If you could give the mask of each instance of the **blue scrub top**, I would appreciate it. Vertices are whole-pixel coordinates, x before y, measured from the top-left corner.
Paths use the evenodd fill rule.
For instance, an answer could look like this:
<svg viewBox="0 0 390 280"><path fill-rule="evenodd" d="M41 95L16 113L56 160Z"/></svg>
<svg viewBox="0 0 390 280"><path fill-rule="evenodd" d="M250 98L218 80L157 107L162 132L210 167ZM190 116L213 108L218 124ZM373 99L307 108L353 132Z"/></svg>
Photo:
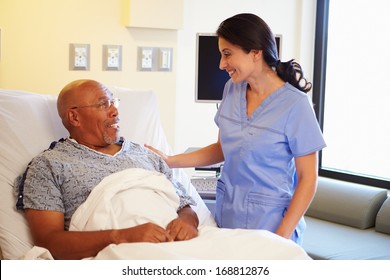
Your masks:
<svg viewBox="0 0 390 280"><path fill-rule="evenodd" d="M306 155L320 150L326 146L313 109L312 103L308 96L288 83L268 96L252 114L248 120L247 116L246 96L247 82L233 83L230 79L225 86L223 98L214 120L220 129L220 139L225 160L220 180L217 185L216 208L216 222L220 227L233 228L264 229L275 232L281 221L289 205L296 187L294 158ZM300 244L301 234L305 227L303 217L291 239Z"/></svg>

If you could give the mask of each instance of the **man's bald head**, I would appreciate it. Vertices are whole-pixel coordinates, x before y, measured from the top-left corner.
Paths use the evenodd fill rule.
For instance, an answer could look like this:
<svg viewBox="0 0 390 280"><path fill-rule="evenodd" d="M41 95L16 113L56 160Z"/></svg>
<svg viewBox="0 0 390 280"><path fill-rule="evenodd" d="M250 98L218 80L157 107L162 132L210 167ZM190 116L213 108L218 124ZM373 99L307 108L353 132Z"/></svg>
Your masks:
<svg viewBox="0 0 390 280"><path fill-rule="evenodd" d="M83 99L87 97L89 92L91 93L97 90L102 90L106 91L108 89L104 85L94 80L83 79L81 80L76 80L66 85L61 91L58 97L57 102L57 107L58 113L61 119L64 126L69 130L69 123L67 115L68 112L72 107L79 106L79 103L83 101Z"/></svg>

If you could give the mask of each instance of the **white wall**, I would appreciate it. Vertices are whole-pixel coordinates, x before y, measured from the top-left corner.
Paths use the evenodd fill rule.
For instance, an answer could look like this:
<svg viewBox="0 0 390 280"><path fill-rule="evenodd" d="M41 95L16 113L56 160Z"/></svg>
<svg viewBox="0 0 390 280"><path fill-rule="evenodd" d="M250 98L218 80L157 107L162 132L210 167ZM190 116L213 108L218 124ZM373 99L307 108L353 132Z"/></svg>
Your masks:
<svg viewBox="0 0 390 280"><path fill-rule="evenodd" d="M217 139L218 129L214 122L214 116L216 112L216 104L194 103L195 84L196 32L209 33L215 32L220 22L226 18L241 12L249 12L257 14L267 22L275 34L282 34L283 38L281 54L281 60L288 60L294 58L301 64L307 76L311 81L314 51L315 11L315 1L311 0L243 0L239 1L233 0L184 0L184 20L183 27L178 33L177 64L176 116L175 135L174 152L183 152L189 147L200 147L211 143Z"/></svg>

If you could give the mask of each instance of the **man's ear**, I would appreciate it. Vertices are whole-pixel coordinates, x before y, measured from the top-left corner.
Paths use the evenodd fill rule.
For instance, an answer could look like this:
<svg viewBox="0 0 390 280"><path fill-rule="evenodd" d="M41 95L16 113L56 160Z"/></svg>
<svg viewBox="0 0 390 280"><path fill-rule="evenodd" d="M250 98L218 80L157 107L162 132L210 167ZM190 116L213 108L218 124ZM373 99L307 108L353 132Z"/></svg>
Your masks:
<svg viewBox="0 0 390 280"><path fill-rule="evenodd" d="M70 124L74 126L79 126L80 123L78 118L78 114L76 110L69 110L67 114L68 118Z"/></svg>

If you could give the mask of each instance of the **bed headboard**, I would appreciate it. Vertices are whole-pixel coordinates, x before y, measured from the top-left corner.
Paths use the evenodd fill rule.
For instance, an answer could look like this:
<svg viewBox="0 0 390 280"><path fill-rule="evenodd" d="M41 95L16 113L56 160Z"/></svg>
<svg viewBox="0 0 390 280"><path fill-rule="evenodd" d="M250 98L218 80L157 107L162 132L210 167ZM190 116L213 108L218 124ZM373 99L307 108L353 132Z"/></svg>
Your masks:
<svg viewBox="0 0 390 280"><path fill-rule="evenodd" d="M49 146L52 141L68 136L57 114L56 95L47 95L21 91L0 89L0 193L0 248L5 259L17 259L23 256L33 245L27 224L22 213L15 210L16 197L13 190L14 179L24 170L31 159ZM160 116L158 104L155 92L148 90L134 90L118 87L109 87L115 96L121 98L121 106L118 108L121 128L121 135L135 142L142 144L147 143L156 147L169 154L170 149L160 122ZM185 185L198 203L196 210L201 222L210 222L210 213L182 170L174 170L177 179Z"/></svg>

